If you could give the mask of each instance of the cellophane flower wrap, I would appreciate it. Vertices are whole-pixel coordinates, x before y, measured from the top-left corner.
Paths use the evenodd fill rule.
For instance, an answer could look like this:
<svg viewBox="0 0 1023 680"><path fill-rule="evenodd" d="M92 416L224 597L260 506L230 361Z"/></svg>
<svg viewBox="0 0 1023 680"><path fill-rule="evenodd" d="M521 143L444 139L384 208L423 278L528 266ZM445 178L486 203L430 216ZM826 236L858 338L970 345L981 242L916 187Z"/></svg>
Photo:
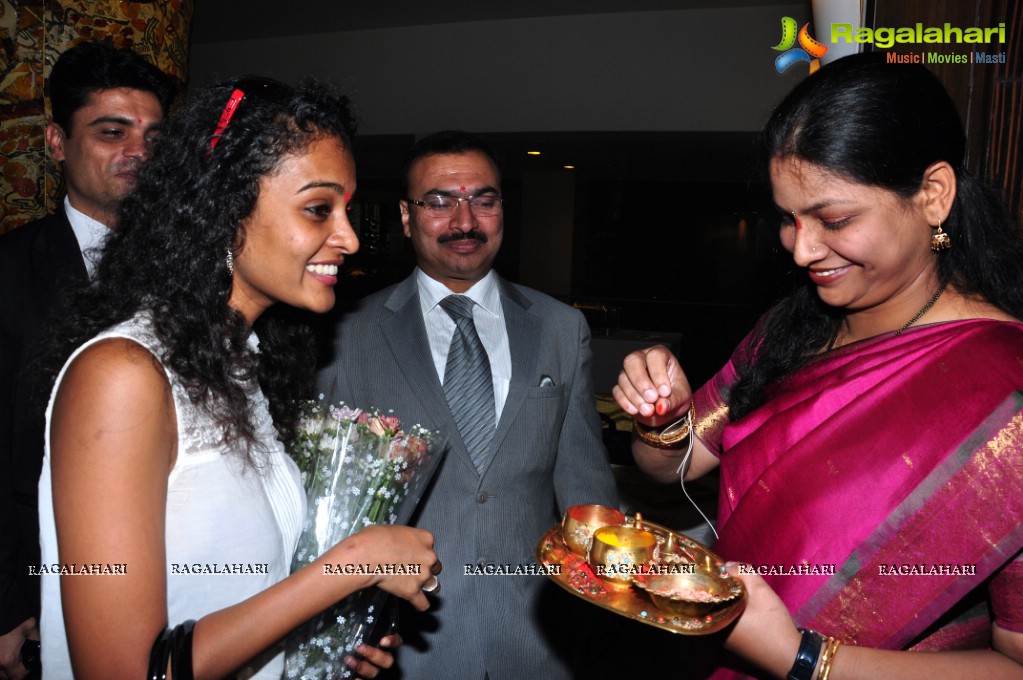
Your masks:
<svg viewBox="0 0 1023 680"><path fill-rule="evenodd" d="M404 430L397 416L319 401L309 401L297 432L291 452L301 471L309 502L309 511L293 564L293 572L312 562L338 542L373 524L406 524L444 453L437 435L417 425ZM384 634L390 595L376 587L354 593L295 631L287 641L286 672L287 678L352 678L352 673L342 661L363 641L374 646Z"/></svg>

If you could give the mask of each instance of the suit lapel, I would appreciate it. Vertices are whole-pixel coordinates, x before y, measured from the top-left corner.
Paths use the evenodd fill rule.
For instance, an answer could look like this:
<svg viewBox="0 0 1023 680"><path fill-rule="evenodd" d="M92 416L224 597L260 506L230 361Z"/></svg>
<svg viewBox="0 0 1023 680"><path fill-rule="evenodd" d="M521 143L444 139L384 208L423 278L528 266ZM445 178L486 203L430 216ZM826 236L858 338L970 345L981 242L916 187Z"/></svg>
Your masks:
<svg viewBox="0 0 1023 680"><path fill-rule="evenodd" d="M501 291L502 308L508 335L512 369L509 391L491 446L491 455L483 471L484 476L493 462L496 452L500 450L505 439L516 422L526 396L530 388L529 379L535 373L534 369L537 355L537 345L541 330L542 319L528 312L529 303L519 292L502 279L498 279Z"/></svg>
<svg viewBox="0 0 1023 680"><path fill-rule="evenodd" d="M86 283L88 275L80 248L63 207L51 216L52 221L39 231L33 245L31 269L34 283L32 290L38 291L37 296L40 301L48 305L66 290L69 282Z"/></svg>
<svg viewBox="0 0 1023 680"><path fill-rule="evenodd" d="M382 333L392 354L395 364L411 386L417 400L435 422L446 432L451 452L457 452L455 456L475 474L476 469L459 434L434 366L427 336L414 275L401 283L383 305L393 313L381 322Z"/></svg>
<svg viewBox="0 0 1023 680"><path fill-rule="evenodd" d="M34 237L30 256L31 262L27 263L32 284L29 288L30 303L26 306L29 311L25 333L26 342L32 344L46 333L46 320L55 310L58 300L70 291L87 285L88 275L80 248L63 207L59 211L51 215L46 223Z"/></svg>

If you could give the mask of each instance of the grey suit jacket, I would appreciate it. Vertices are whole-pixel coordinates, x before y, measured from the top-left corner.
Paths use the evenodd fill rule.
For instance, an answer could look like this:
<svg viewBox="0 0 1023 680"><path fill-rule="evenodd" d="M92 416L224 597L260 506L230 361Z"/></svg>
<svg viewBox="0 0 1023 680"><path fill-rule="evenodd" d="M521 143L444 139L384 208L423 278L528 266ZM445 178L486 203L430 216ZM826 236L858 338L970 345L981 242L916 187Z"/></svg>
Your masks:
<svg viewBox="0 0 1023 680"><path fill-rule="evenodd" d="M567 507L588 502L617 506L617 492L601 437L590 372L589 332L581 313L544 294L498 279L513 365L508 397L493 440L494 454L481 476L474 467L452 417L430 353L414 276L363 300L355 312L344 316L336 329L333 360L317 377L321 393L354 406L392 409L406 425L419 424L445 433L449 450L411 523L434 532L436 551L444 567L434 609L410 621L403 610L401 632L407 641L397 657L404 678L467 679L569 678L573 652L566 632L579 630L578 622L567 618L572 599L544 576L482 576L465 573L476 565L514 565L534 563L533 551L542 535L556 524Z"/></svg>

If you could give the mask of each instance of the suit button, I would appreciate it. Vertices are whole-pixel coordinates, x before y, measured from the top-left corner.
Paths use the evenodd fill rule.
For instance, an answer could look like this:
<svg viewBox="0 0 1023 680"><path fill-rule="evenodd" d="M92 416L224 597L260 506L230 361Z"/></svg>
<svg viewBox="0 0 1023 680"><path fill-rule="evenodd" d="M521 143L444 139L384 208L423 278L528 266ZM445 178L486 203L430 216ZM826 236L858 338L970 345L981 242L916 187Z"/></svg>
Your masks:
<svg viewBox="0 0 1023 680"><path fill-rule="evenodd" d="M481 491L476 494L476 501L479 503L486 503L488 499L488 495L486 491Z"/></svg>

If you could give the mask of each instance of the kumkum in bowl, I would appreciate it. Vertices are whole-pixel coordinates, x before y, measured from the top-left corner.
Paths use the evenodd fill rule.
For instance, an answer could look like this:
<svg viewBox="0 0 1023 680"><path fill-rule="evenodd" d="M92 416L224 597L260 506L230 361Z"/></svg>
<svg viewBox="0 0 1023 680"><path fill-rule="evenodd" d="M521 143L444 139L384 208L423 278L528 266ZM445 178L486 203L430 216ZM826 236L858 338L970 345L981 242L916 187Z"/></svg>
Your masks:
<svg viewBox="0 0 1023 680"><path fill-rule="evenodd" d="M663 612L687 618L706 616L717 609L732 604L742 596L744 591L740 582L730 575L701 569L696 569L689 573L680 573L641 575L636 575L633 580L634 586L646 592L655 607Z"/></svg>

